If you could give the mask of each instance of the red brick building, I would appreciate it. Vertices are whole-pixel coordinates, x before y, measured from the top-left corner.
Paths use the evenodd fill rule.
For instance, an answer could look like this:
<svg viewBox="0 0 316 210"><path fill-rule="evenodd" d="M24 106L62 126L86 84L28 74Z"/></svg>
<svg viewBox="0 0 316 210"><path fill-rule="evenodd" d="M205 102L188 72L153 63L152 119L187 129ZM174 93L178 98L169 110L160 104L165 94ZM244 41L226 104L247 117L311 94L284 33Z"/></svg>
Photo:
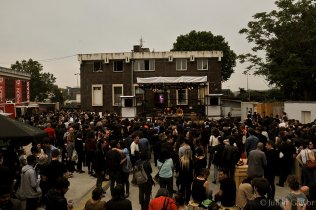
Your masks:
<svg viewBox="0 0 316 210"><path fill-rule="evenodd" d="M169 107L173 109L180 107L185 111L200 110L205 104L212 104L219 107L219 94L221 91L221 59L223 55L222 51L179 51L157 52L150 52L148 48L143 48L139 46L135 46L131 52L109 53L79 54L78 59L80 63L81 97L81 106L83 110L89 110L97 112L114 111L120 114L121 100L121 96L135 96L138 113L143 112L148 113L153 110L162 109ZM182 81L180 77L185 78Z"/></svg>

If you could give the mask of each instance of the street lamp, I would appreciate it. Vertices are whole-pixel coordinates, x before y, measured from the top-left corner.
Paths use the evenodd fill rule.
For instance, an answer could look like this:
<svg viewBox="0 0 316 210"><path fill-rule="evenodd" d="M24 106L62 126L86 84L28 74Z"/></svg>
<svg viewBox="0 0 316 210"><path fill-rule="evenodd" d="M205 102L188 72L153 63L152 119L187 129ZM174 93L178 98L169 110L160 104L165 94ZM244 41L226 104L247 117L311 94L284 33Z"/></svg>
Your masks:
<svg viewBox="0 0 316 210"><path fill-rule="evenodd" d="M78 75L79 77L80 73L74 73L76 74L73 74L77 76L77 87L79 87L78 81Z"/></svg>

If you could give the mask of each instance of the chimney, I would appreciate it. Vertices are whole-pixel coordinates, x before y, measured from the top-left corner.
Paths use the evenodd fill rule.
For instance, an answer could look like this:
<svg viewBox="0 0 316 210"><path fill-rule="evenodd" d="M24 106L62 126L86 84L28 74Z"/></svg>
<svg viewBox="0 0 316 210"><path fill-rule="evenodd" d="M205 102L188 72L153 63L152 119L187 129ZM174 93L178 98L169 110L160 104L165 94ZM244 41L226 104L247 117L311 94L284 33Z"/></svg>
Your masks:
<svg viewBox="0 0 316 210"><path fill-rule="evenodd" d="M133 47L133 51L136 52L141 52L142 49L140 45L134 45Z"/></svg>

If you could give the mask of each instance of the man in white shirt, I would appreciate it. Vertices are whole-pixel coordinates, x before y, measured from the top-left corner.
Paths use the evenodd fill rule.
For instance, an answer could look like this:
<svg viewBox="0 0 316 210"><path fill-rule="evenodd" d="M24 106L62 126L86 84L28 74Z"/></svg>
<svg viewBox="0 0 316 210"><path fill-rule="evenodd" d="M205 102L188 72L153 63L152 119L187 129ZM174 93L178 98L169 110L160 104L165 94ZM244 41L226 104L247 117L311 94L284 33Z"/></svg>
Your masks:
<svg viewBox="0 0 316 210"><path fill-rule="evenodd" d="M139 147L138 145L140 138L139 134L135 134L134 139L134 140L131 145L130 147L131 153L131 161L133 166L133 168L136 162L139 158Z"/></svg>

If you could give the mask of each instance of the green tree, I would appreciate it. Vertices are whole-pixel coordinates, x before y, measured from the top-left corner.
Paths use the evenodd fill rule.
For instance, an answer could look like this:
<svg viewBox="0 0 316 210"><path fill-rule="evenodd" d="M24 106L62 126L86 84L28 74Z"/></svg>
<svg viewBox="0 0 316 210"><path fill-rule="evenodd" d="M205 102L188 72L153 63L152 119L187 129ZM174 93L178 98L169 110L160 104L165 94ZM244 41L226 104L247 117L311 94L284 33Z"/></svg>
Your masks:
<svg viewBox="0 0 316 210"><path fill-rule="evenodd" d="M54 102L60 102L62 105L64 101L64 96L61 89L60 88L59 89L57 85L53 85L53 88L51 92L52 94L51 101Z"/></svg>
<svg viewBox="0 0 316 210"><path fill-rule="evenodd" d="M223 37L219 35L215 36L210 32L203 31L197 32L193 30L189 34L183 35L178 36L175 43L174 42L172 51L223 51L223 57L221 61L222 69L222 81L227 81L230 77L233 72L234 72L233 68L235 67L236 63L236 55L230 48L228 44Z"/></svg>
<svg viewBox="0 0 316 210"><path fill-rule="evenodd" d="M255 44L251 52L239 56L240 62L248 62L249 65L246 71L252 71L258 75L263 75L271 85L278 87L289 99L296 100L315 100L316 82L316 0L279 0L275 2L278 9L270 12L255 13L254 20L249 22L246 28L240 30L240 34L245 34L248 42Z"/></svg>
<svg viewBox="0 0 316 210"><path fill-rule="evenodd" d="M53 89L56 79L53 75L49 73L43 72L43 66L38 62L31 59L27 60L29 61L24 60L20 61L22 62L16 61L16 63L11 65L11 69L21 72L28 73L31 75L30 86L30 97L31 101L37 100L38 101L43 101Z"/></svg>

